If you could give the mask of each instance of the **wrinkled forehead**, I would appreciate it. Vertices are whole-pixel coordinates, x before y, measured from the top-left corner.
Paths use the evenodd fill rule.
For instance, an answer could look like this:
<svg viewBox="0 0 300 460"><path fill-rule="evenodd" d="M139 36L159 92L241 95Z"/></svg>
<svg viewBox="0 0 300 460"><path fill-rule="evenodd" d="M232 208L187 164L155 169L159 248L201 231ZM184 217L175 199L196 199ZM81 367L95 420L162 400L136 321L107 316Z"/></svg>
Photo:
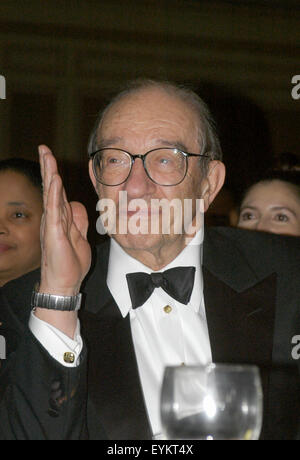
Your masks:
<svg viewBox="0 0 300 460"><path fill-rule="evenodd" d="M153 88L149 89L141 89L125 95L110 105L105 111L99 125L97 135L97 140L99 145L104 138L118 136L119 131L123 131L123 135L126 135L126 129L129 135L133 132L139 133L151 131L157 131L158 136L160 131L166 135L174 136L175 132L178 136L188 136L198 144L200 124L198 115L193 107L176 94L160 88Z"/></svg>

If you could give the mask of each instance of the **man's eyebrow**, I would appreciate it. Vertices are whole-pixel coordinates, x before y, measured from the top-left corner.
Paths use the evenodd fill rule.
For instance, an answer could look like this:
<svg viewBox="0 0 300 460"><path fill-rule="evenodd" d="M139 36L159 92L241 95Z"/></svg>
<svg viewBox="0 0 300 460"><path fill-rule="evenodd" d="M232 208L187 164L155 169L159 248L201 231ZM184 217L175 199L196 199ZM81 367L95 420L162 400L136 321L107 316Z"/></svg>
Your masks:
<svg viewBox="0 0 300 460"><path fill-rule="evenodd" d="M159 145L163 146L162 147L166 146L176 148L179 150L181 150L187 152L188 150L186 146L182 143L179 141L173 141L162 139L157 139L156 143Z"/></svg>
<svg viewBox="0 0 300 460"><path fill-rule="evenodd" d="M116 144L122 140L120 137L113 137L115 138L102 139L97 142L97 149L100 149L112 146L112 145Z"/></svg>

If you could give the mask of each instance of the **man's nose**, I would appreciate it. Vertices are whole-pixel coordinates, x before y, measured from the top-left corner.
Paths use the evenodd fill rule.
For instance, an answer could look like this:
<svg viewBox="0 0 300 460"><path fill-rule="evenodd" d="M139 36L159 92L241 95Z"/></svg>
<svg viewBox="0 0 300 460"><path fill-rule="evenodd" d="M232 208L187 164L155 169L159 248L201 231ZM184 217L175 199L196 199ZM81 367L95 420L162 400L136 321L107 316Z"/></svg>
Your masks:
<svg viewBox="0 0 300 460"><path fill-rule="evenodd" d="M153 181L149 178L144 168L143 162L141 158L136 158L134 162L129 176L125 184L125 189L131 198L135 198L142 197L148 194L151 194L155 189L155 185Z"/></svg>

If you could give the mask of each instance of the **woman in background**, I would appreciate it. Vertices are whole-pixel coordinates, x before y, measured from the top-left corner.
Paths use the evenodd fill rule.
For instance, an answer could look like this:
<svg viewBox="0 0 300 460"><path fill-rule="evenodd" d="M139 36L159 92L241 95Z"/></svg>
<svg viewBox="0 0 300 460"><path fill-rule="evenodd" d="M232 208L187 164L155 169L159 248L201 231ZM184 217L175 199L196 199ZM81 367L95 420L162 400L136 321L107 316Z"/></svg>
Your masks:
<svg viewBox="0 0 300 460"><path fill-rule="evenodd" d="M19 158L14 158L0 161L0 286L4 286L8 282L21 276L39 267L41 255L40 242L40 223L43 210L42 197L42 184L39 163Z"/></svg>
<svg viewBox="0 0 300 460"><path fill-rule="evenodd" d="M248 188L241 201L239 212L238 227L247 229L294 236L300 236L300 172L295 169L291 170L275 170Z"/></svg>

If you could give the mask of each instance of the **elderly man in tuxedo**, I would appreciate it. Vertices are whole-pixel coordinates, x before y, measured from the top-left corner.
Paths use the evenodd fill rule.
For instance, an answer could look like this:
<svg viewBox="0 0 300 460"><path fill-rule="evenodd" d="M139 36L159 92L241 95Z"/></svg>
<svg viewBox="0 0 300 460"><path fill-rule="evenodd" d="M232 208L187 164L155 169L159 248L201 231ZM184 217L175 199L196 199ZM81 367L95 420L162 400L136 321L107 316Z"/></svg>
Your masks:
<svg viewBox="0 0 300 460"><path fill-rule="evenodd" d="M299 281L300 254L298 241L292 238L225 228L204 230L199 214L199 207L205 212L223 185L225 172L220 146L209 110L200 98L191 91L170 83L144 81L136 83L117 95L100 115L90 141L89 174L101 203L114 204L101 223L107 226L110 238L98 247L93 256L87 238L88 220L83 204L68 202L54 157L46 145L39 148L44 187L44 213L41 230L42 246L42 268L8 284L1 292L2 323L8 325L7 337L14 335L15 346L4 365L1 377L0 437L4 439L160 439L162 433L159 414L159 393L164 367L168 365L203 364L215 362L256 364L260 367L264 394L264 419L262 438L296 439L298 433L299 385L297 353L293 353L299 329L300 297ZM155 199L177 204L169 207L168 232L164 228L162 208L151 206ZM17 313L21 308L29 313L20 321ZM150 229L154 222L156 231Z"/></svg>

